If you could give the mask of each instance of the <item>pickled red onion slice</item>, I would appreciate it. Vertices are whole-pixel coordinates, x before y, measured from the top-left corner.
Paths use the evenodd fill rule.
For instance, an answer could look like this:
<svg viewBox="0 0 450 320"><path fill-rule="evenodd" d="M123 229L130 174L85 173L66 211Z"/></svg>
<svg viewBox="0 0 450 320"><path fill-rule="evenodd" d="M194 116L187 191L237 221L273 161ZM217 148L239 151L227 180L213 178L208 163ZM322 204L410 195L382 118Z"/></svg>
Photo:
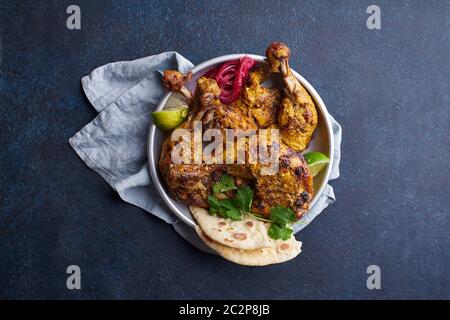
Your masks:
<svg viewBox="0 0 450 320"><path fill-rule="evenodd" d="M250 70L257 62L248 56L244 56L240 59L232 60L221 65L220 67L210 70L203 75L206 77L215 79L221 91L220 96L220 102L227 104L233 102L239 97L240 91L247 81Z"/></svg>

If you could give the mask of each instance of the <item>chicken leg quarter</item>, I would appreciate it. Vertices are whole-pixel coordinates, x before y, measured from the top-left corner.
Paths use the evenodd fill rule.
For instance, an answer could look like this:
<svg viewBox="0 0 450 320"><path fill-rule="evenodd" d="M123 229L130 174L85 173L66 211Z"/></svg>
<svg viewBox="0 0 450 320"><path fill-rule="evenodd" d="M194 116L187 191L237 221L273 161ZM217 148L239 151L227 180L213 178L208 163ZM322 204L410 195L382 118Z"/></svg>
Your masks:
<svg viewBox="0 0 450 320"><path fill-rule="evenodd" d="M270 68L272 72L281 72L284 81L285 89L284 87L285 95L278 116L278 122L282 139L286 144L295 150L300 152L306 149L308 146L318 122L318 115L313 101L307 91L293 74L289 66L289 62L290 51L286 44L279 42L272 42L266 50L266 55Z"/></svg>

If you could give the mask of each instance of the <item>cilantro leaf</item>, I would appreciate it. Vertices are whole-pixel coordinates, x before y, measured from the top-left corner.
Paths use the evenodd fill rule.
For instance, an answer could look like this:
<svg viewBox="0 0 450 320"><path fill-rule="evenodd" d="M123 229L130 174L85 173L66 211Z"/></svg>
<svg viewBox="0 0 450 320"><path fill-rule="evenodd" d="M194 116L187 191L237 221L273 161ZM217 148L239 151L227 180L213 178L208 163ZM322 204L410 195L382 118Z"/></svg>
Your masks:
<svg viewBox="0 0 450 320"><path fill-rule="evenodd" d="M220 200L220 204L224 207L228 209L238 209L233 201L234 200L228 199L223 199L225 200Z"/></svg>
<svg viewBox="0 0 450 320"><path fill-rule="evenodd" d="M253 196L253 190L249 187L245 185L238 188L236 193L235 200L236 203L239 208L245 212L250 212Z"/></svg>
<svg viewBox="0 0 450 320"><path fill-rule="evenodd" d="M236 208L230 208L232 209L227 209L222 216L225 218L229 218L233 220L241 220L241 212Z"/></svg>
<svg viewBox="0 0 450 320"><path fill-rule="evenodd" d="M224 218L229 218L235 220L240 220L241 218L241 213L232 200L228 199L223 200L219 200L216 198L212 196L208 196L209 211L211 215L216 215L218 214Z"/></svg>
<svg viewBox="0 0 450 320"><path fill-rule="evenodd" d="M234 179L229 175L227 174L223 174L219 182L216 182L213 186L213 190L214 194L222 193L228 191L236 189L236 187L234 183Z"/></svg>
<svg viewBox="0 0 450 320"><path fill-rule="evenodd" d="M229 218L235 220L240 220L241 216L241 213L239 209L238 209L233 201L229 199L224 199L226 200L221 200L220 203L223 208L220 212L221 215L225 218Z"/></svg>
<svg viewBox="0 0 450 320"><path fill-rule="evenodd" d="M212 196L208 196L207 200L209 205L209 210L210 214L215 215L220 212L221 206L220 201L214 197Z"/></svg>
<svg viewBox="0 0 450 320"><path fill-rule="evenodd" d="M281 206L277 206L270 209L270 218L273 224L269 228L268 233L271 238L276 240L279 239L285 240L289 239L292 235L293 231L290 224L296 221L296 216L293 210L289 208L286 208Z"/></svg>
<svg viewBox="0 0 450 320"><path fill-rule="evenodd" d="M273 239L278 240L278 239L287 240L290 238L293 232L293 230L291 228L287 227L282 227L277 224L274 223L269 227L268 232L269 236Z"/></svg>
<svg viewBox="0 0 450 320"><path fill-rule="evenodd" d="M270 209L270 218L274 223L279 225L281 227L285 227L290 223L294 222L296 219L295 213L292 209L283 207L282 206L278 206Z"/></svg>

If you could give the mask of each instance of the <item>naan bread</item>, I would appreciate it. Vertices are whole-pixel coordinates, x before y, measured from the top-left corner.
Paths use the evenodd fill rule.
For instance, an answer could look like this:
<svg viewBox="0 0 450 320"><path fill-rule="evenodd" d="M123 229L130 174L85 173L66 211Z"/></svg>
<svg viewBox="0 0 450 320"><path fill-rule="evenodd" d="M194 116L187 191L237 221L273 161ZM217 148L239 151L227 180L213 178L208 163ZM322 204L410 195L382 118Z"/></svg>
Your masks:
<svg viewBox="0 0 450 320"><path fill-rule="evenodd" d="M224 258L230 261L241 265L254 266L262 266L285 262L294 258L301 252L301 247L302 243L296 240L293 236L289 239L285 241L279 240L272 240L272 245L271 247L254 250L243 250L229 247L212 240L206 236L198 225L196 227L196 231L199 236L204 242L208 246Z"/></svg>
<svg viewBox="0 0 450 320"><path fill-rule="evenodd" d="M189 207L195 219L203 232L206 236L214 241L226 246L238 249L250 250L255 249L267 248L271 246L273 241L268 235L269 223L257 220L252 215L244 215L241 220L237 221L216 216L210 215L206 209L193 206Z"/></svg>

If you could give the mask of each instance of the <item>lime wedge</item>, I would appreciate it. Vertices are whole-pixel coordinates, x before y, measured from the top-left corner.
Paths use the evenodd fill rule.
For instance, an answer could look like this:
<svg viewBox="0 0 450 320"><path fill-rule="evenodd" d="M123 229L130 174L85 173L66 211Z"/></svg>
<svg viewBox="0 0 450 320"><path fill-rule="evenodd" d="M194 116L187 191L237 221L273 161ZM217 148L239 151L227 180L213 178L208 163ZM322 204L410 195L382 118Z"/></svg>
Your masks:
<svg viewBox="0 0 450 320"><path fill-rule="evenodd" d="M187 118L189 107L185 105L179 107L171 108L160 111L154 112L152 114L153 122L159 129L166 130L170 130L175 128L179 126Z"/></svg>
<svg viewBox="0 0 450 320"><path fill-rule="evenodd" d="M329 162L329 158L324 154L320 152L309 152L304 155L304 157L308 164L309 169L310 169L313 176L317 175L327 166Z"/></svg>

